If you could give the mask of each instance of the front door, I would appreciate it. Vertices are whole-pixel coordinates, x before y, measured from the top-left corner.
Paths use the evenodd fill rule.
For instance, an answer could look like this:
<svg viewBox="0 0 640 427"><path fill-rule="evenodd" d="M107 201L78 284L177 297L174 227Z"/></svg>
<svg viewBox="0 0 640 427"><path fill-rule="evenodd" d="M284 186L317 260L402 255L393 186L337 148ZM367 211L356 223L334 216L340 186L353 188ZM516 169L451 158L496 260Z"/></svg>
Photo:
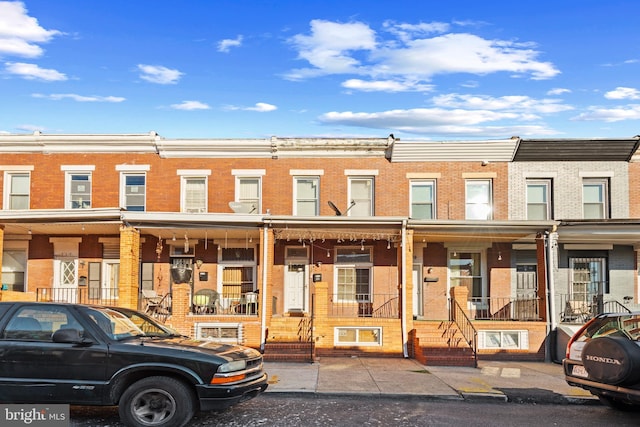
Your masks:
<svg viewBox="0 0 640 427"><path fill-rule="evenodd" d="M306 281L307 273L307 266L303 264L289 264L285 276L285 302L284 306L285 312L290 311L299 311L303 312L307 311L306 301L307 299L306 291L307 285Z"/></svg>

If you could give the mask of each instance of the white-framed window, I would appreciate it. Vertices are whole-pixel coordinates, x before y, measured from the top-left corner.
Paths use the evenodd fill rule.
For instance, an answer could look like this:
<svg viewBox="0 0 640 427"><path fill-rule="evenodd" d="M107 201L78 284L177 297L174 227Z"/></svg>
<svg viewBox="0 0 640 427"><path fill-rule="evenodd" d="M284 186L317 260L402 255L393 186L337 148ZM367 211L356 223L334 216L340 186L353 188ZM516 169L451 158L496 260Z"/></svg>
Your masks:
<svg viewBox="0 0 640 427"><path fill-rule="evenodd" d="M232 246L225 248L220 248L218 260L218 277L219 282L217 291L221 293L221 303L223 308L226 309L237 303L248 293L253 293L257 289L256 284L256 267L255 246Z"/></svg>
<svg viewBox="0 0 640 427"><path fill-rule="evenodd" d="M242 326L238 323L195 323L195 339L211 340L218 342L237 343L241 343L243 338L242 335Z"/></svg>
<svg viewBox="0 0 640 427"><path fill-rule="evenodd" d="M350 207L347 213L350 216L374 216L374 177L349 177L348 182L348 200L356 203L351 207Z"/></svg>
<svg viewBox="0 0 640 427"><path fill-rule="evenodd" d="M602 257L585 258L579 257L570 257L570 273L571 271L570 298L573 301L582 301L586 303L591 303L594 296L609 293L609 285L606 279L607 267L607 262L606 258Z"/></svg>
<svg viewBox="0 0 640 427"><path fill-rule="evenodd" d="M491 179L468 179L465 183L466 194L465 198L466 202L466 219L471 220L488 220L492 218L492 183Z"/></svg>
<svg viewBox="0 0 640 427"><path fill-rule="evenodd" d="M604 219L609 217L609 180L606 178L585 178L582 185L583 203L583 219Z"/></svg>
<svg viewBox="0 0 640 427"><path fill-rule="evenodd" d="M480 330L478 333L478 345L479 349L493 349L497 350L504 349L520 349L525 350L529 348L528 334L528 330Z"/></svg>
<svg viewBox="0 0 640 427"><path fill-rule="evenodd" d="M92 172L79 171L77 172L68 171L66 174L66 199L66 209L76 209L91 208L92 204Z"/></svg>
<svg viewBox="0 0 640 427"><path fill-rule="evenodd" d="M142 172L142 173L129 172L122 174L121 203L122 207L129 211L146 211L146 173Z"/></svg>
<svg viewBox="0 0 640 427"><path fill-rule="evenodd" d="M466 286L469 290L468 295L469 299L478 303L484 303L483 298L487 297L486 283L483 278L483 269L482 265L483 255L483 251L462 251L450 250L449 255L449 275L450 287L461 286Z"/></svg>
<svg viewBox="0 0 640 427"><path fill-rule="evenodd" d="M383 341L382 338L382 327L336 327L334 330L334 346L382 346Z"/></svg>
<svg viewBox="0 0 640 427"><path fill-rule="evenodd" d="M206 176L181 176L181 211L189 213L203 213L207 212L207 186L208 180Z"/></svg>
<svg viewBox="0 0 640 427"><path fill-rule="evenodd" d="M236 201L242 205L243 209L243 213L261 213L261 177L238 176L236 179Z"/></svg>
<svg viewBox="0 0 640 427"><path fill-rule="evenodd" d="M334 286L334 300L344 302L372 302L372 248L362 246L360 247L344 247L336 248L336 252Z"/></svg>
<svg viewBox="0 0 640 427"><path fill-rule="evenodd" d="M301 216L315 216L319 215L319 190L320 178L317 176L294 176L294 199L293 214Z"/></svg>
<svg viewBox="0 0 640 427"><path fill-rule="evenodd" d="M26 286L27 256L27 251L28 245L25 241L23 249L17 246L14 248L5 247L2 253L2 263L0 277L0 282L3 288L10 291L15 291L22 292L26 291L25 286ZM21 242L17 242L18 245L23 246Z"/></svg>
<svg viewBox="0 0 640 427"><path fill-rule="evenodd" d="M426 220L435 219L435 206L436 184L435 180L412 180L410 183L410 190L411 218L414 219L424 219Z"/></svg>
<svg viewBox="0 0 640 427"><path fill-rule="evenodd" d="M30 172L26 171L15 172L11 171L6 171L4 177L4 183L5 181L4 192L5 196L4 201L4 208L10 210L25 210L30 208Z"/></svg>
<svg viewBox="0 0 640 427"><path fill-rule="evenodd" d="M551 191L552 187L550 179L531 179L526 181L527 189L526 193L527 215L527 220L545 220L552 219L551 208Z"/></svg>

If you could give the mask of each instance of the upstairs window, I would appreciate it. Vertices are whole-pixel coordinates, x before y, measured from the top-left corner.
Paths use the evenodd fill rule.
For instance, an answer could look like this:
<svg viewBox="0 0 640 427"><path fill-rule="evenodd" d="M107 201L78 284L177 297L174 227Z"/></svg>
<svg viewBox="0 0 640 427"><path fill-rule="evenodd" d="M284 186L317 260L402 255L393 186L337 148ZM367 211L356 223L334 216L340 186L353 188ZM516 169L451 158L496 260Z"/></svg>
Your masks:
<svg viewBox="0 0 640 427"><path fill-rule="evenodd" d="M261 176L245 176L236 176L236 203L240 207L233 210L239 213L244 213L257 214L261 212Z"/></svg>
<svg viewBox="0 0 640 427"><path fill-rule="evenodd" d="M551 219L551 180L527 180L527 187L526 199L527 207L527 220L546 220Z"/></svg>
<svg viewBox="0 0 640 427"><path fill-rule="evenodd" d="M609 217L609 205L608 200L609 196L608 185L608 180L603 178L604 179L584 179L582 188L583 200L583 219L604 219Z"/></svg>
<svg viewBox="0 0 640 427"><path fill-rule="evenodd" d="M410 183L411 189L410 193L411 201L410 199L411 207L411 219L421 219L430 220L435 218L435 181L431 180L427 180L425 181L413 181Z"/></svg>
<svg viewBox="0 0 640 427"><path fill-rule="evenodd" d="M319 215L319 177L308 177L294 177L294 215L305 216L315 216Z"/></svg>
<svg viewBox="0 0 640 427"><path fill-rule="evenodd" d="M30 174L27 172L7 172L5 175L5 194L7 195L5 199L5 208L11 210L25 210L30 208Z"/></svg>
<svg viewBox="0 0 640 427"><path fill-rule="evenodd" d="M492 202L491 179L484 179L480 180L466 180L466 219L471 220L488 220L492 218Z"/></svg>
<svg viewBox="0 0 640 427"><path fill-rule="evenodd" d="M124 189L123 187L123 206L130 211L145 211L146 201L146 175L143 173L128 173L123 176Z"/></svg>
<svg viewBox="0 0 640 427"><path fill-rule="evenodd" d="M203 213L207 211L207 177L185 177L183 176L181 180L182 208L182 212L193 213Z"/></svg>
<svg viewBox="0 0 640 427"><path fill-rule="evenodd" d="M348 215L351 216L374 216L374 177L353 177L349 179L349 202L353 201L355 204L349 208Z"/></svg>
<svg viewBox="0 0 640 427"><path fill-rule="evenodd" d="M67 175L67 186L68 190L67 195L67 208L72 209L76 209L91 208L92 177L91 173L80 172L76 173L70 171Z"/></svg>

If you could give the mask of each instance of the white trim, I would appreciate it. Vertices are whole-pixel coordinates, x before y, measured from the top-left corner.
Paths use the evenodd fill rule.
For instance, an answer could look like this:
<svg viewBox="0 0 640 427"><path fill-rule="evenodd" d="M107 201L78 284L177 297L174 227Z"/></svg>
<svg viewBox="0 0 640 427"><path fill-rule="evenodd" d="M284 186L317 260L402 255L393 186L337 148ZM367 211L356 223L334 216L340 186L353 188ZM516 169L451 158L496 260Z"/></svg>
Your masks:
<svg viewBox="0 0 640 427"><path fill-rule="evenodd" d="M356 326L352 327L348 326L342 326L338 327L334 327L334 346L347 346L370 347L382 347L383 343L383 328L380 326ZM363 330L377 330L378 332L377 336L378 342L360 342L357 340L358 332L356 332L356 341L352 341L346 342L339 340L339 330L354 330L358 331Z"/></svg>
<svg viewBox="0 0 640 427"><path fill-rule="evenodd" d="M209 176L213 173L210 169L179 169L175 172L179 176L191 176L195 177L202 176Z"/></svg>
<svg viewBox="0 0 640 427"><path fill-rule="evenodd" d="M513 330L506 329L502 330L478 330L478 349L499 350L512 350L516 349L525 350L529 349L529 330ZM506 333L518 333L518 347L503 346L503 342L502 337ZM486 346L486 337L487 333L499 333L501 336L501 341L499 346Z"/></svg>
<svg viewBox="0 0 640 427"><path fill-rule="evenodd" d="M614 172L612 171L579 171L579 177L582 178L607 178L614 177Z"/></svg>
<svg viewBox="0 0 640 427"><path fill-rule="evenodd" d="M266 175L266 170L264 169L232 169L231 174L235 176L250 177L260 177Z"/></svg>
<svg viewBox="0 0 640 427"><path fill-rule="evenodd" d="M115 170L117 171L126 172L145 172L150 170L150 165L142 165L144 164L139 165L133 164L134 165L128 164L120 164L115 166Z"/></svg>
<svg viewBox="0 0 640 427"><path fill-rule="evenodd" d="M522 176L526 179L548 179L557 178L558 175L557 172L548 172L534 171L536 172L526 171L528 172L523 172Z"/></svg>
<svg viewBox="0 0 640 427"><path fill-rule="evenodd" d="M376 169L348 169L344 170L344 175L351 176L351 175L360 176L375 176L379 175L379 171Z"/></svg>
<svg viewBox="0 0 640 427"><path fill-rule="evenodd" d="M422 180L420 179L425 180L429 179L434 180L440 179L442 174L440 173L427 173L413 172L409 172L407 173L406 174L406 178L409 179Z"/></svg>
<svg viewBox="0 0 640 427"><path fill-rule="evenodd" d="M0 165L0 171L6 171L11 172L15 171L16 172L31 171L35 170L33 165Z"/></svg>
<svg viewBox="0 0 640 427"><path fill-rule="evenodd" d="M61 165L59 170L66 172L84 172L95 171L95 165Z"/></svg>
<svg viewBox="0 0 640 427"><path fill-rule="evenodd" d="M293 176L299 175L297 176L319 176L324 175L324 170L322 169L311 170L303 169L290 169L289 174Z"/></svg>

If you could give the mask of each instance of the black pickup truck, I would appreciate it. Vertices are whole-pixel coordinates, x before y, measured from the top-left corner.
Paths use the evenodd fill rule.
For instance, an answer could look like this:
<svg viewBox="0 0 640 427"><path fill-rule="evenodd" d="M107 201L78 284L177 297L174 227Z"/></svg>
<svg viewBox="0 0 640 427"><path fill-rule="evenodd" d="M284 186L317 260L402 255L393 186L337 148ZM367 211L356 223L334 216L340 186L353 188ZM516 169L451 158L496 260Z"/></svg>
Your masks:
<svg viewBox="0 0 640 427"><path fill-rule="evenodd" d="M60 303L0 302L0 403L54 404L118 406L121 421L131 427L174 427L186 425L197 411L219 410L255 397L267 389L267 375L263 369L262 355L256 350L242 346L190 339L136 311L123 308Z"/></svg>

